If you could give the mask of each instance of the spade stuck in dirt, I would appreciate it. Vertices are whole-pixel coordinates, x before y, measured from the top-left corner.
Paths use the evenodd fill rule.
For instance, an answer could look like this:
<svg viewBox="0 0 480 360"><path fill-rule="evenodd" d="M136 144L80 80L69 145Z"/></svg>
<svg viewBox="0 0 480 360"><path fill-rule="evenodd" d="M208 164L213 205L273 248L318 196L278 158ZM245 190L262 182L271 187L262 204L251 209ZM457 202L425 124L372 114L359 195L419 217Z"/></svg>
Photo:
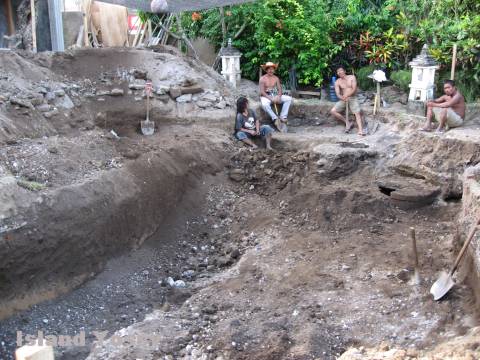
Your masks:
<svg viewBox="0 0 480 360"><path fill-rule="evenodd" d="M433 296L435 301L439 300L448 293L448 291L456 284L453 280L453 275L457 269L458 266L463 257L465 252L474 236L480 223L480 217L479 217L469 233L468 237L458 255L456 259L454 264L449 273L442 271L437 281L431 286L430 292Z"/></svg>
<svg viewBox="0 0 480 360"><path fill-rule="evenodd" d="M152 90L152 84L151 82L147 82L145 86L145 90L147 98L147 105L146 120L142 121L141 122L141 130L143 135L153 135L155 127L155 123L149 119L150 107L150 97Z"/></svg>

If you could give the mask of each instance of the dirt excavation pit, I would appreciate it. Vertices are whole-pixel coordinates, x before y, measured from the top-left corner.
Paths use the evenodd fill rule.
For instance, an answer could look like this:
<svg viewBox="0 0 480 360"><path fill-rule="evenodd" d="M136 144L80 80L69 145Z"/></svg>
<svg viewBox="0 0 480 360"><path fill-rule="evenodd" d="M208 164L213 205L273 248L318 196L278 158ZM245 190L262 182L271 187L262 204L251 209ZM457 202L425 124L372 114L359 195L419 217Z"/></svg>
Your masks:
<svg viewBox="0 0 480 360"><path fill-rule="evenodd" d="M288 134L274 133L274 151L251 151L231 138L231 107L202 109L195 102L179 103L161 93L156 100L171 111L156 118L156 134L147 138L138 133L138 122L142 117L140 89L130 94L125 94L123 116L114 109L119 103L105 104L110 95L99 95L69 112L69 128L48 123L45 136L8 139L0 150L3 206L0 279L1 283L0 358L11 359L18 342L26 342L26 335L54 335L56 359L339 359L398 359L435 358L474 359L480 357L479 319L472 288L465 279L469 264L463 264L455 286L441 302L434 302L428 290L440 271L449 268L458 250L460 202L446 201L456 187L446 187L425 175L407 176L395 162L409 151L403 146L410 133L396 130L394 121L384 120L376 133L359 142L328 119L299 121ZM213 84L225 84L209 72L199 97L212 94L218 103L236 95L232 89L222 88L217 96ZM413 285L413 262L409 228L415 227L420 261L421 285ZM74 55L72 80L90 70ZM78 336L80 343L69 346L58 335ZM117 84L107 76L108 86L129 87L128 83ZM179 88L192 87L179 78ZM174 61L168 54L160 54L166 62ZM136 66L133 58L128 54L129 67ZM320 113L331 104L319 104ZM115 129L119 139L109 131ZM87 74L93 83L94 74Z"/></svg>

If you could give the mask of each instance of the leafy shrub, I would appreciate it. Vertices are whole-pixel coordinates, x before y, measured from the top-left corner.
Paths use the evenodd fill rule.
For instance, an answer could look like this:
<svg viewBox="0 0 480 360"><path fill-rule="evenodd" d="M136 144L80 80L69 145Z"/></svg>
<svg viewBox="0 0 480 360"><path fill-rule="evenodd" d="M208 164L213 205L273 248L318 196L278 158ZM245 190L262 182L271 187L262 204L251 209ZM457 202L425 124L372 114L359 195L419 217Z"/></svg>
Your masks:
<svg viewBox="0 0 480 360"><path fill-rule="evenodd" d="M360 68L356 73L357 81L358 86L363 90L371 90L375 88L375 85L372 79L368 78L368 75L371 75L375 69L375 66L371 65Z"/></svg>
<svg viewBox="0 0 480 360"><path fill-rule="evenodd" d="M394 71L390 74L390 78L395 85L404 91L407 92L409 91L409 85L411 82L411 74L412 74L410 70L397 70L399 71Z"/></svg>

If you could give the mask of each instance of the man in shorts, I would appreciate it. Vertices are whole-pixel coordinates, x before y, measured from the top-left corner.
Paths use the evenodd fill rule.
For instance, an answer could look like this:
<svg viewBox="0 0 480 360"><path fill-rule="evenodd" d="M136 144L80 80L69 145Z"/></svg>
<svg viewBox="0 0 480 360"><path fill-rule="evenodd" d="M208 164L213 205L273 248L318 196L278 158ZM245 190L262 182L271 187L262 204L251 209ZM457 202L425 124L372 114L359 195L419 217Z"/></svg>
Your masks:
<svg viewBox="0 0 480 360"><path fill-rule="evenodd" d="M432 101L427 101L427 120L424 126L419 130L428 132L432 130L432 119L435 117L439 124L436 130L437 133L442 133L446 131L447 127L450 128L458 127L462 125L464 120L466 106L464 97L457 89L453 80L445 80L443 88L445 95Z"/></svg>
<svg viewBox="0 0 480 360"><path fill-rule="evenodd" d="M340 100L335 105L330 112L335 118L346 124L345 133L349 133L354 125L349 120L340 113L345 111L348 103L349 110L355 115L358 128L358 134L362 136L366 135L366 131L364 129L361 114L361 109L356 95L357 91L357 83L355 75L347 75L345 70L343 67L339 67L336 71L339 78L335 81L335 91L337 96Z"/></svg>

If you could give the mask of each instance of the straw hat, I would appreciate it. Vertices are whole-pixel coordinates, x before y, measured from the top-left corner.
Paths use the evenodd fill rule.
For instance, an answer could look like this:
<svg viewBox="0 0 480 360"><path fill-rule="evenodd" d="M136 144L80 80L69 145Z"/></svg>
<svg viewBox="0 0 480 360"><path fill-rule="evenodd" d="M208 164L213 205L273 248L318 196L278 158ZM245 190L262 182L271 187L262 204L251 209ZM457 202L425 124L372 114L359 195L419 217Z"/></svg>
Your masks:
<svg viewBox="0 0 480 360"><path fill-rule="evenodd" d="M261 64L261 68L265 71L270 67L272 67L276 70L278 68L278 64L276 64L272 62L268 62L266 63L262 65Z"/></svg>

